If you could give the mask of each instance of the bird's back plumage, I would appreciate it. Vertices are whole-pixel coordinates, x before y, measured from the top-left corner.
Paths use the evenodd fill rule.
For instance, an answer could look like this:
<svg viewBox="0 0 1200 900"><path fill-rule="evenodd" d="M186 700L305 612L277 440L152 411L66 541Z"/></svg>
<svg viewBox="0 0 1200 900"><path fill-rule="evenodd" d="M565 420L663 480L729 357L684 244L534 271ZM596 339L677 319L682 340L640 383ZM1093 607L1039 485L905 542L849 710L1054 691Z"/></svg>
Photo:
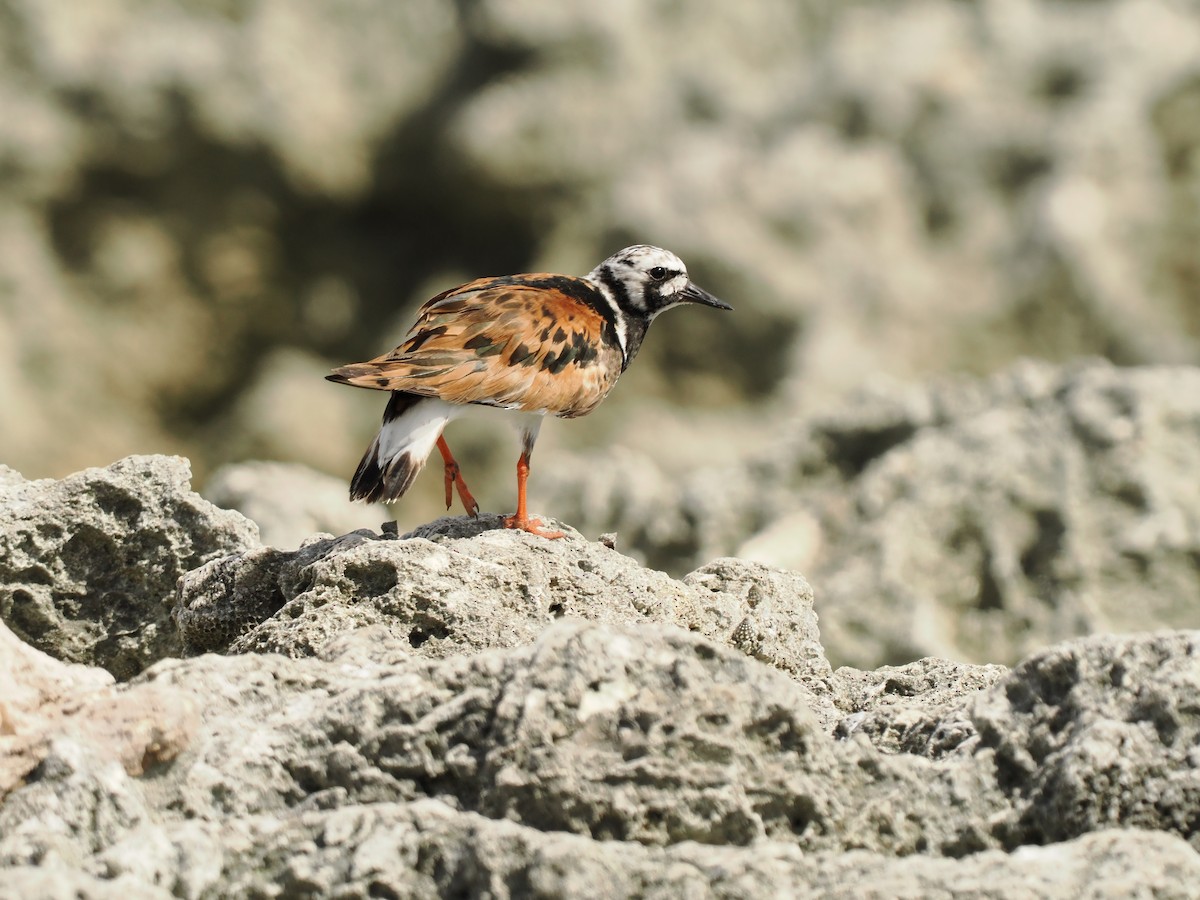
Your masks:
<svg viewBox="0 0 1200 900"><path fill-rule="evenodd" d="M572 418L591 412L608 393L621 373L623 359L612 328L597 304L604 303L597 290L583 279L543 274L480 279L435 297L420 309L418 318L401 345L389 353L369 361L337 368L329 379L359 387L405 392L458 404L481 404Z"/></svg>

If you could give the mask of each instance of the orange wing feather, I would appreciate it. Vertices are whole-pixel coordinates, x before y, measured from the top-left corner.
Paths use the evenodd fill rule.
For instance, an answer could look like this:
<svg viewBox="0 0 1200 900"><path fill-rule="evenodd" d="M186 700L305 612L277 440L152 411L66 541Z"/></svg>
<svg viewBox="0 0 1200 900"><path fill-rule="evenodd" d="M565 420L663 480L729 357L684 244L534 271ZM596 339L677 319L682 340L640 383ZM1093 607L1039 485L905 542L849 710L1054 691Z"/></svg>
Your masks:
<svg viewBox="0 0 1200 900"><path fill-rule="evenodd" d="M544 411L566 418L581 416L593 410L612 388L621 372L622 356L618 347L606 337L604 317L571 293L596 290L584 280L555 275L535 274L510 278L482 278L440 295L425 304L401 346L371 361L338 368L330 379L356 386L436 397L455 404L482 404L527 411Z"/></svg>

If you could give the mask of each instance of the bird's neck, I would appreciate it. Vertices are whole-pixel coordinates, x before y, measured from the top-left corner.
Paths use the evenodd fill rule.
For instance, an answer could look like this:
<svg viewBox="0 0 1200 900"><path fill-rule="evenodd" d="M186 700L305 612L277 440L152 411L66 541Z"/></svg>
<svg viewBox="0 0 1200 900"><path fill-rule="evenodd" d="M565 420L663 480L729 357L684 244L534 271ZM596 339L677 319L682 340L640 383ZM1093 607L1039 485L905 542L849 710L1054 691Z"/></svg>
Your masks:
<svg viewBox="0 0 1200 900"><path fill-rule="evenodd" d="M600 266L587 277L595 287L599 296L598 310L604 317L622 352L622 372L630 364L640 348L651 320L630 296L629 287L623 282L606 266Z"/></svg>
<svg viewBox="0 0 1200 900"><path fill-rule="evenodd" d="M625 335L625 343L623 349L623 361L622 372L630 364L639 350L650 325L650 321L641 315L624 315Z"/></svg>

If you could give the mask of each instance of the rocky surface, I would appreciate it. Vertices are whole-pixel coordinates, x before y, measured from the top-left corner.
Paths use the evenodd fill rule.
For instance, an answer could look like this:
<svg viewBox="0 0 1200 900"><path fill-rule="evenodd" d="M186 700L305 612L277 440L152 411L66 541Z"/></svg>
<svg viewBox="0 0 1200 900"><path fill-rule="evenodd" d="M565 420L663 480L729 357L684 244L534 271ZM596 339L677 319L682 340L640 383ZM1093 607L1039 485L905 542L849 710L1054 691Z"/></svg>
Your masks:
<svg viewBox="0 0 1200 900"><path fill-rule="evenodd" d="M918 388L893 387L859 395L829 414L798 419L768 448L741 466L697 469L672 489L639 493L640 482L623 475L640 467L627 457L580 459L571 479L547 476L548 505L585 532L618 531L655 566L679 572L715 555L733 554L803 571L820 587L822 638L831 659L868 669L930 656L1009 664L1046 643L1078 635L1159 627L1200 627L1200 481L1200 369L1189 367L1117 368L1096 360L1056 367L1028 361L987 379L953 379Z"/></svg>
<svg viewBox="0 0 1200 900"><path fill-rule="evenodd" d="M834 698L840 713L834 735L841 739L862 735L880 750L891 753L902 752L936 759L965 747L971 747L977 734L970 712L978 694L1004 677L1009 669L999 665L972 665L935 658L927 658L899 667L884 666L870 672L843 667L836 670Z"/></svg>
<svg viewBox="0 0 1200 900"><path fill-rule="evenodd" d="M501 529L498 517L440 519L411 535L358 531L338 538L316 535L296 551L246 546L198 566L180 578L174 615L185 656L155 644L156 662L124 682L100 668L55 660L0 626L0 896L168 897L251 896L639 896L655 892L704 896L1190 896L1200 876L1200 713L1200 631L1098 636L1053 645L1008 668L929 659L872 671L830 668L822 649L811 589L801 576L750 562L721 558L678 581L573 532L556 543ZM177 460L128 460L101 473L186 472ZM183 477L161 486L165 508L195 501ZM131 592L128 610L150 610L161 600ZM115 532L118 547L140 548L137 532Z"/></svg>
<svg viewBox="0 0 1200 900"><path fill-rule="evenodd" d="M257 526L239 514L215 507L191 491L189 462L178 457L131 457L102 469L89 469L59 481L25 481L10 470L0 485L0 618L21 638L63 660L102 666L120 678L129 678L154 660L179 653L182 645L169 617L177 579L200 564L258 544Z"/></svg>
<svg viewBox="0 0 1200 900"><path fill-rule="evenodd" d="M272 457L348 475L379 419L379 398L322 384L328 366L386 350L414 303L474 275L546 268L582 272L623 243L650 239L681 252L698 281L736 305L734 317L666 316L619 389L592 418L545 429L531 490L535 506L580 529L552 547L495 528L496 518L442 520L405 536L432 506L415 495L392 533L309 500L326 490L304 475L303 497L279 498L278 470L226 470L210 490L264 523L265 548L249 523L196 497L182 462L141 458L47 483L0 470L0 897L417 896L1195 896L1198 870L1197 632L1105 633L1198 628L1199 214L1200 12L1169 0L805 4L778 0L698 14L680 5L391 2L119 0L79 5L0 0L0 460L32 476L59 475L144 448L188 453L202 479L227 461ZM487 509L493 469L511 492L511 445L463 428L452 441ZM1016 357L1075 358L1088 353L1136 366L1018 364ZM912 385L930 374L964 369L989 376ZM617 530L620 553L585 540Z"/></svg>
<svg viewBox="0 0 1200 900"><path fill-rule="evenodd" d="M795 677L822 698L828 697L830 670L821 647L811 588L801 576L731 559L717 560L678 581L568 530L570 537L556 542L504 531L499 516L442 519L400 538L363 531L336 538L317 538L292 554L263 549L228 556L195 569L182 578L173 615L188 651L275 652L294 657L317 654L329 639L350 627L379 625L392 637L406 642L414 655L436 657L529 643L558 618L578 618L623 625L670 624L732 646Z"/></svg>
<svg viewBox="0 0 1200 900"><path fill-rule="evenodd" d="M912 885L969 885L986 876L1008 889L1038 886L1038 896L1067 896L1081 884L1118 892L1098 857L1135 862L1142 883L1181 890L1197 866L1193 762L1185 757L1197 723L1183 692L1194 690L1197 634L1083 643L1050 651L975 696L973 717L981 739L937 761L905 753L885 753L863 740L837 740L820 727L806 692L779 671L681 630L562 621L525 647L422 661L380 627L354 630L331 642L318 660L248 655L163 662L129 684L76 696L71 716L16 720L24 774L0 805L0 865L25 878L29 867L127 883L187 895L275 886L325 895L347 880L367 894L375 881L400 894L410 885L430 891L497 879L517 896L531 858L550 888L600 877L628 894L668 862L668 883L819 886L841 880L848 892L891 877ZM1102 678L1123 662L1136 677L1153 661L1176 670L1151 705L1103 693ZM1158 730L1149 719L1173 718L1176 731Z"/></svg>

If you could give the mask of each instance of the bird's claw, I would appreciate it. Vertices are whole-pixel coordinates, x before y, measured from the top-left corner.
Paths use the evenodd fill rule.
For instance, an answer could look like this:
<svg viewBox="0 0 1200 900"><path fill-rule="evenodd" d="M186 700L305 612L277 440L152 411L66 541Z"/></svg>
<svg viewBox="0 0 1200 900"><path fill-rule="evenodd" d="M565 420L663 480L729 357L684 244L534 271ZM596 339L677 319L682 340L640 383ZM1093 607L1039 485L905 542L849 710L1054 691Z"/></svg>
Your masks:
<svg viewBox="0 0 1200 900"><path fill-rule="evenodd" d="M478 516L479 505L467 487L461 475L461 471L457 462L445 463L444 476L446 510L452 508L454 490L456 489L465 510L472 517Z"/></svg>
<svg viewBox="0 0 1200 900"><path fill-rule="evenodd" d="M504 518L503 523L505 528L524 531L550 540L565 538L565 532L546 529L542 524L535 519L527 518L521 518L516 514Z"/></svg>

